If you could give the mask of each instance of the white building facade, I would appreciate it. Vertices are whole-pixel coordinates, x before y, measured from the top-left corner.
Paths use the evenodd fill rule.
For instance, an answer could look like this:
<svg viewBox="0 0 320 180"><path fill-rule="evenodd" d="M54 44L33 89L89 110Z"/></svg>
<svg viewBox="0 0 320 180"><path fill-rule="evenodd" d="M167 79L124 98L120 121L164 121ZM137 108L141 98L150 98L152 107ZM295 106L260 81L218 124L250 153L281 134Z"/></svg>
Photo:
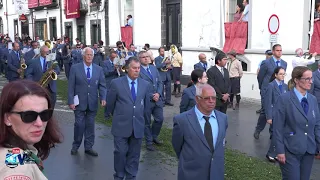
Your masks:
<svg viewBox="0 0 320 180"><path fill-rule="evenodd" d="M223 49L225 38L224 23L232 21L236 6L241 0L200 0L194 1L186 0L72 0L80 2L80 17L67 19L64 3L71 0L53 0L54 5L46 7L29 9L26 13L28 20L27 26L19 21L19 15L15 13L15 2L24 0L15 0L14 3L8 1L3 3L0 13L2 20L0 24L0 33L8 33L13 38L15 34L28 33L31 37L40 35L44 39L50 39L66 35L74 41L77 36L84 44L91 45L101 39L106 45L115 46L116 41L121 40L121 34L120 27L126 25L126 19L129 14L133 16L133 43L139 47L143 47L145 43L149 43L154 52L154 56L158 55L157 49L161 46L168 46L173 43L180 47L183 58L183 75L190 75L194 64L198 62L198 54L202 52L207 54L208 58L212 56L210 47ZM244 55L237 56L246 64L246 72L241 81L242 96L259 99L260 95L256 78L256 72L259 62L265 58L264 52L270 48L268 25L269 18L273 13L279 17L280 23L277 42L282 45L283 53L283 59L288 62L287 77L289 80L292 68L291 64L295 49L300 48L308 50L313 28L313 15L315 6L320 0L249 0L250 6L248 28L248 45ZM90 6L96 2L100 3L100 7ZM28 0L32 1L46 1L44 0Z"/></svg>

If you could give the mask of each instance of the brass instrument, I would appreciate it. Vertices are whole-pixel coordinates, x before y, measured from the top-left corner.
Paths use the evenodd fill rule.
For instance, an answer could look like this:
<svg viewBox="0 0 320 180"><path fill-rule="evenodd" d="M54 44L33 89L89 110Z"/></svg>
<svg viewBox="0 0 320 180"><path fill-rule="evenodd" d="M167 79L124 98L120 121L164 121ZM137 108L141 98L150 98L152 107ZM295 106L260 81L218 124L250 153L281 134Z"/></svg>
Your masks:
<svg viewBox="0 0 320 180"><path fill-rule="evenodd" d="M38 58L41 54L40 55L40 50L41 49L37 48L33 50L35 54L33 58L31 59Z"/></svg>
<svg viewBox="0 0 320 180"><path fill-rule="evenodd" d="M46 40L45 43L45 44L50 50L51 46L51 41L50 40Z"/></svg>
<svg viewBox="0 0 320 180"><path fill-rule="evenodd" d="M171 62L170 64L166 64L166 66L162 68L161 69L162 72L167 72L169 70L168 67L171 66ZM168 60L169 57L165 57L161 63L163 63L167 60Z"/></svg>
<svg viewBox="0 0 320 180"><path fill-rule="evenodd" d="M117 69L118 76L121 76L121 72L123 72L124 74L126 67L125 68L125 63L126 63L124 58L118 59L120 58L115 58L114 63L114 64Z"/></svg>
<svg viewBox="0 0 320 180"><path fill-rule="evenodd" d="M51 65L43 75L40 80L39 83L42 87L47 87L50 81L53 80L57 80L58 76L55 71L53 70L57 67L58 63L57 61L51 61Z"/></svg>
<svg viewBox="0 0 320 180"><path fill-rule="evenodd" d="M25 70L27 69L27 65L25 64L24 55L24 54L20 52L20 68L21 70L20 75L20 79L24 79Z"/></svg>

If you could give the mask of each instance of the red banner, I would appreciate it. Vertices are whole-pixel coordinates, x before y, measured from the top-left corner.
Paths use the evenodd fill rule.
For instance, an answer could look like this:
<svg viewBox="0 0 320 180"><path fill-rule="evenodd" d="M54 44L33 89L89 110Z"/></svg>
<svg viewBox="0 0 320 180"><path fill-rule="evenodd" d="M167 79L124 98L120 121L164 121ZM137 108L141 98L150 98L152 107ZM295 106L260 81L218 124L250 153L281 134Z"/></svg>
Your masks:
<svg viewBox="0 0 320 180"><path fill-rule="evenodd" d="M80 1L78 0L66 0L66 19L77 18L81 17L80 16Z"/></svg>
<svg viewBox="0 0 320 180"><path fill-rule="evenodd" d="M127 50L128 49L130 48L130 44L134 43L133 42L133 34L132 27L128 26L126 27L121 27L121 41L124 42L125 42Z"/></svg>
<svg viewBox="0 0 320 180"><path fill-rule="evenodd" d="M320 22L318 21L314 23L314 28L313 33L311 38L310 47L309 53L313 53L315 52L320 53Z"/></svg>
<svg viewBox="0 0 320 180"><path fill-rule="evenodd" d="M228 52L232 50L234 50L239 54L244 54L244 51L246 47L248 37L248 23L246 22L240 22L242 23L236 22L232 22L230 23L225 23L225 43L223 49L223 51L227 53Z"/></svg>
<svg viewBox="0 0 320 180"><path fill-rule="evenodd" d="M33 8L38 7L38 0L28 0L28 7L29 9Z"/></svg>
<svg viewBox="0 0 320 180"><path fill-rule="evenodd" d="M39 6L44 6L51 5L52 4L52 0L39 0Z"/></svg>

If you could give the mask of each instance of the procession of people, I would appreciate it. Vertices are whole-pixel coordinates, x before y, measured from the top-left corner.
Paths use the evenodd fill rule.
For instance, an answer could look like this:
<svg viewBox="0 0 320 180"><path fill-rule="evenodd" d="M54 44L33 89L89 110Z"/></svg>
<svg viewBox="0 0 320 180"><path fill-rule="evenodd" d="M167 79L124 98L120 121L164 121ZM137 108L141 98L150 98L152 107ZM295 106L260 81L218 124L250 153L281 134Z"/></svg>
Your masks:
<svg viewBox="0 0 320 180"><path fill-rule="evenodd" d="M236 51L224 52L217 49L210 65L205 54L200 53L191 75L191 81L186 89L182 89L181 80L183 57L174 43L167 49L161 46L158 50L159 55L154 58L149 44L145 44L144 50L137 52L133 43L127 46L121 41L116 42L116 49L106 49L101 41L88 47L78 42L72 48L67 37L53 42L49 40L42 42L25 39L22 44L17 37L13 43L9 38L3 37L0 54L1 66L0 70L9 82L2 91L0 101L0 160L7 164L0 164L0 177L5 179L18 174L27 176L31 179L47 179L43 173L42 161L48 157L51 148L62 141L62 136L52 115L56 102L58 85L56 81L60 72L64 70L68 83L68 105L74 114L73 142L70 146L70 155L76 157L83 141L85 154L95 157L99 156L99 152L94 149L95 139L95 120L99 106L103 106L105 121L112 121L112 131L114 146L114 180L136 179L139 169L140 155L143 139L147 151L155 151L164 144L159 137L165 118L164 106L180 106L180 112L173 118L172 145L179 161L177 179L182 180L202 179L207 180L225 179L224 154L228 124L227 109L240 110L241 80L243 73L242 64ZM288 63L282 59L282 48L280 44L275 44L272 49L267 51L270 57L261 63L257 78L261 94L261 111L253 137L258 140L266 124L270 124L270 147L267 151L266 158L271 162L279 162L283 179L310 179L312 164L320 146L319 81L315 79L320 77L318 70L313 72L306 66L315 61L316 53L305 59L300 49L296 49L297 56L294 61L295 65L288 84L284 82ZM13 150L25 152L27 157L38 163L10 168L11 164L4 154L12 154ZM180 105L176 105L171 102L171 95L181 99Z"/></svg>

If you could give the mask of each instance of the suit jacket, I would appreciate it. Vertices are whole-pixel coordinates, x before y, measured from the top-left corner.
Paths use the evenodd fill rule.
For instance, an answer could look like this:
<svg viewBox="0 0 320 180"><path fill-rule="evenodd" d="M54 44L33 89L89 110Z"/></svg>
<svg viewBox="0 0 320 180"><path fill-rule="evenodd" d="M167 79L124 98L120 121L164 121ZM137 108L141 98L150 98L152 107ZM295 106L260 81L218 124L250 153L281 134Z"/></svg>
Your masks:
<svg viewBox="0 0 320 180"><path fill-rule="evenodd" d="M317 70L313 72L313 81L312 86L310 92L310 93L314 95L317 99L318 105L320 102L320 72L318 70L317 68Z"/></svg>
<svg viewBox="0 0 320 180"><path fill-rule="evenodd" d="M276 150L277 154L285 154L285 149L286 149L293 154L303 155L307 152L310 154L315 154L317 148L320 149L320 116L317 101L313 95L309 93L307 97L309 108L307 115L305 113L293 89L287 93L282 94L279 98L277 102L274 110L273 127L273 137L276 138Z"/></svg>
<svg viewBox="0 0 320 180"><path fill-rule="evenodd" d="M113 79L118 78L118 75L117 70L114 69L114 65L111 63L109 59L108 59L104 61L103 62L102 67L103 69L106 81L106 85L108 89L109 88L110 84Z"/></svg>
<svg viewBox="0 0 320 180"><path fill-rule="evenodd" d="M275 79L274 81L270 82L267 89L266 90L264 105L265 109L266 119L272 119L273 115L273 108L280 95L283 93L285 93L288 91L288 87L287 84L284 83L282 86L282 92L280 92L280 90L276 81Z"/></svg>
<svg viewBox="0 0 320 180"><path fill-rule="evenodd" d="M83 62L83 58L80 50L79 53L77 49L76 51L75 49L71 51L72 61L73 64L82 63Z"/></svg>
<svg viewBox="0 0 320 180"><path fill-rule="evenodd" d="M230 93L231 89L229 74L228 70L226 68L222 68L224 69L224 77L221 72L217 67L218 66L213 66L207 71L208 83L209 84L215 89L217 98L216 106L220 106L224 103L225 103L222 99L222 94Z"/></svg>
<svg viewBox="0 0 320 180"><path fill-rule="evenodd" d="M272 56L271 58L263 61L262 62L260 66L260 69L257 78L259 85L259 89L261 90L265 90L265 88L267 88L271 77L273 73L275 68L276 68L276 65ZM280 61L281 67L283 67L286 71L287 66L287 62L281 59Z"/></svg>
<svg viewBox="0 0 320 180"><path fill-rule="evenodd" d="M188 88L184 89L183 92L181 99L180 106L180 113L182 113L191 109L196 105L195 97L196 93L196 89L195 85L193 85Z"/></svg>
<svg viewBox="0 0 320 180"><path fill-rule="evenodd" d="M30 65L32 60L35 55L34 50L33 49L29 50L28 52L26 52L24 56L25 62L27 66Z"/></svg>
<svg viewBox="0 0 320 180"><path fill-rule="evenodd" d="M128 81L127 76L123 76L112 80L110 86L108 90L107 103L107 108L111 113L113 117L112 129L111 131L114 136L123 137L130 137L134 133L135 138L142 138L144 135L144 129L145 125L144 112L149 106L148 97L150 93L149 90L152 89L151 85L146 81L140 78L137 79L137 92L136 101L133 101Z"/></svg>
<svg viewBox="0 0 320 180"><path fill-rule="evenodd" d="M155 103L159 106L163 106L163 103L161 95L162 95L163 87L163 83L160 79L159 73L155 66L151 65L149 65L149 68L151 72L153 79L151 79L147 71L141 66L140 71L140 78L144 79L145 80L151 84L152 86L151 90L151 94L149 95L148 100L151 102L153 102L152 98L154 93L159 93L160 97L158 101Z"/></svg>
<svg viewBox="0 0 320 180"><path fill-rule="evenodd" d="M164 63L162 63L164 57L159 56L155 58L155 63L156 67L158 70L160 76L160 80L163 81L171 81L171 77L170 70L169 70L166 72L161 71L161 67L162 68L166 67L166 64Z"/></svg>
<svg viewBox="0 0 320 180"><path fill-rule="evenodd" d="M206 71L206 70L200 62L195 64L194 65L194 69L201 69L205 71ZM208 69L208 64L207 67Z"/></svg>
<svg viewBox="0 0 320 180"><path fill-rule="evenodd" d="M219 180L224 179L224 152L225 148L224 145L227 127L228 127L227 119L226 115L218 111L214 110L217 120L219 129L217 141L215 147L214 153L212 153L203 133L200 126L199 121L196 115L194 107L190 110L178 115L173 118L174 124L172 135L172 144L177 156L179 160L178 176L178 180Z"/></svg>
<svg viewBox="0 0 320 180"><path fill-rule="evenodd" d="M90 81L88 82L86 74L83 63L79 63L71 66L68 82L68 104L74 104L74 95L78 95L79 100L79 104L76 108L76 110L84 111L88 109L91 111L97 111L99 102L98 97L100 98L100 101L106 99L106 85L103 70L101 67L93 63L92 66L92 73Z"/></svg>
<svg viewBox="0 0 320 180"><path fill-rule="evenodd" d="M19 69L20 69L20 56L19 59L15 51L11 51L8 56L8 62L7 60L8 70L8 78L9 80L19 78L20 74L16 71ZM21 53L21 52L20 50L19 53L19 57Z"/></svg>
<svg viewBox="0 0 320 180"><path fill-rule="evenodd" d="M44 73L43 72L43 67L41 66L40 57L33 59L32 61L27 68L25 72L26 78L33 81L38 82L39 82L42 77ZM48 86L51 90L53 92L57 92L57 85L56 81L53 80L49 82ZM60 70L58 65L57 65L54 70L58 75L60 74ZM47 67L48 69L51 65L51 61L47 62Z"/></svg>

